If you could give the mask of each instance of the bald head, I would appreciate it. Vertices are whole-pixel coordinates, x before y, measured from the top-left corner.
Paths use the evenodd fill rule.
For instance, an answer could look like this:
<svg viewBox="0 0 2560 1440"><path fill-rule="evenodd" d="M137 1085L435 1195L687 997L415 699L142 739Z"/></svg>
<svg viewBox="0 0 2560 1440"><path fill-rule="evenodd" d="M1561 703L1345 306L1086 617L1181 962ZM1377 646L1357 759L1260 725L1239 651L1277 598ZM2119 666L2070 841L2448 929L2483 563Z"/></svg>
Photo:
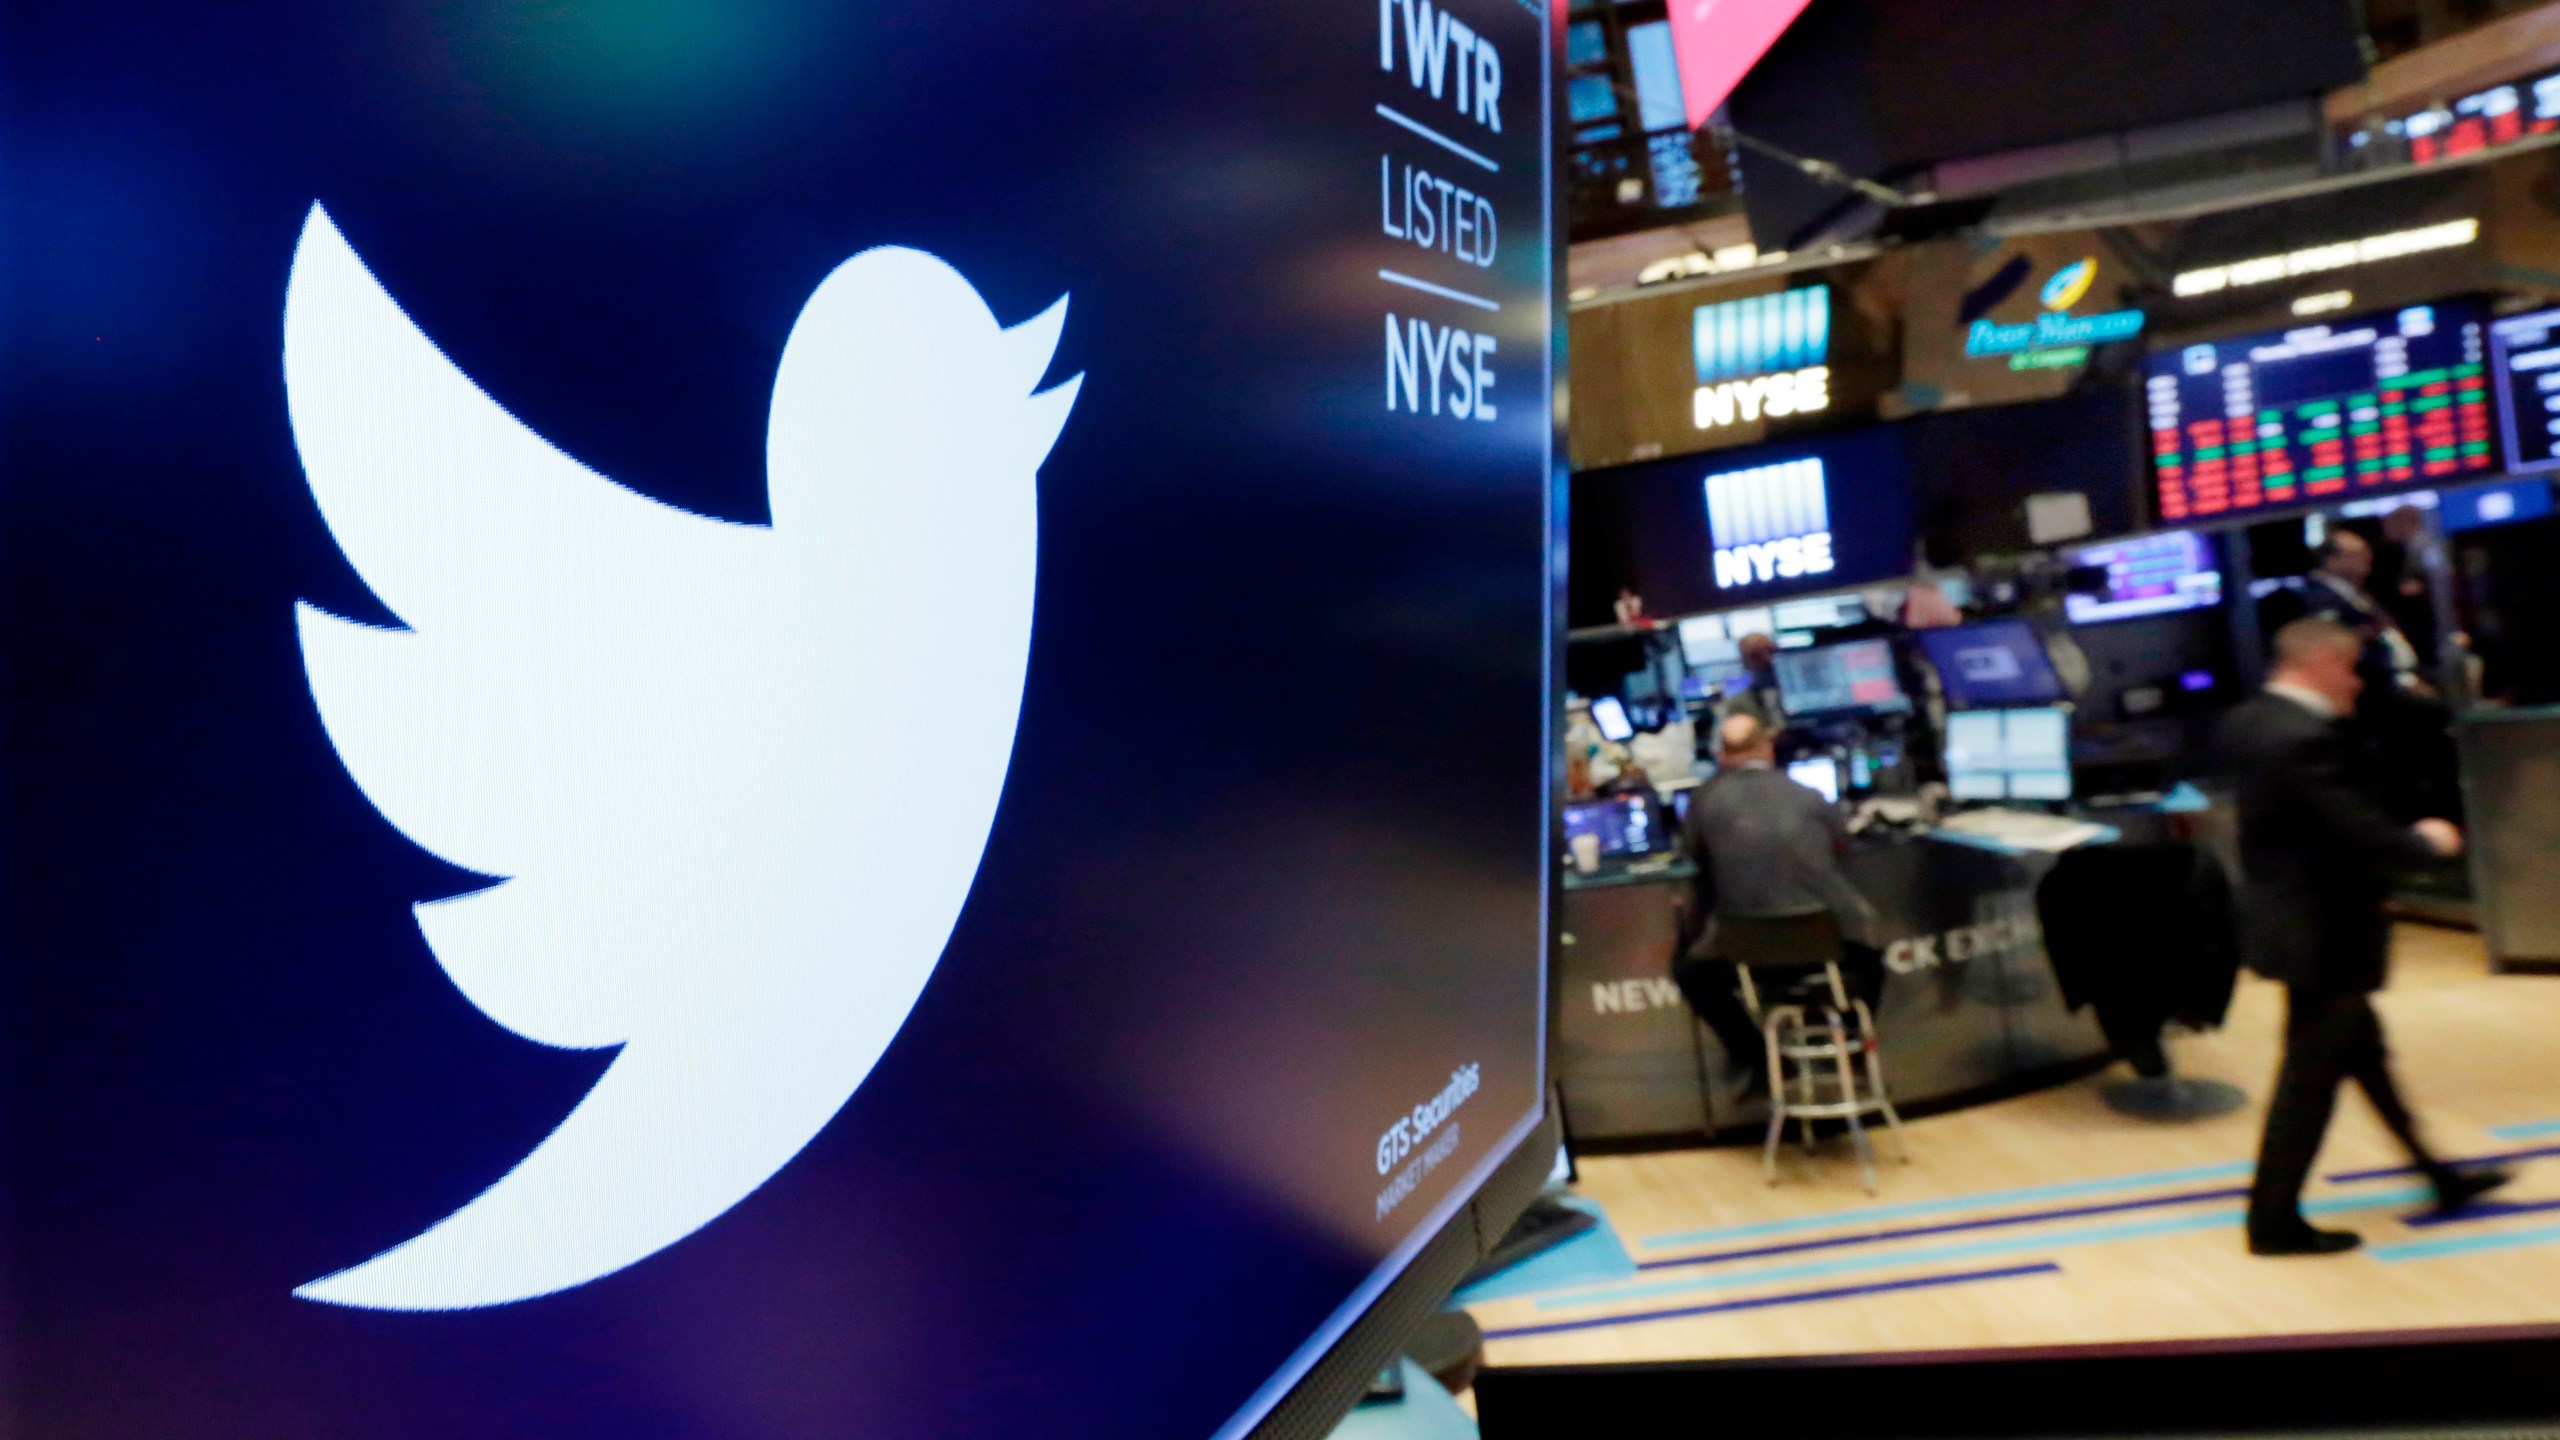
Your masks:
<svg viewBox="0 0 2560 1440"><path fill-rule="evenodd" d="M1743 635L1737 643L1740 658L1745 665L1756 671L1765 670L1772 664L1778 647L1775 642L1768 634L1756 632Z"/></svg>
<svg viewBox="0 0 2560 1440"><path fill-rule="evenodd" d="M2340 714L2352 709L2364 685L2357 668L2365 643L2355 630L2332 619L2316 616L2294 620L2278 630L2273 641L2274 663L2270 681L2307 688L2328 698Z"/></svg>
<svg viewBox="0 0 2560 1440"><path fill-rule="evenodd" d="M1734 714L1725 718L1718 730L1722 756L1727 763L1771 759L1774 754L1774 735L1758 717L1748 714Z"/></svg>

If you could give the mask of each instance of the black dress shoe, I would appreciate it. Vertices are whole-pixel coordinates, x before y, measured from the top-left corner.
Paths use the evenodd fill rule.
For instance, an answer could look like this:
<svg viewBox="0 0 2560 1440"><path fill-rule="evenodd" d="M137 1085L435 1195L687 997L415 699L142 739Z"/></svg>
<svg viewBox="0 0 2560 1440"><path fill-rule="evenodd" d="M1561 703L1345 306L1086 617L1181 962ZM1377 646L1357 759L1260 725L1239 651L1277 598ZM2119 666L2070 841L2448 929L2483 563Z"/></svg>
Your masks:
<svg viewBox="0 0 2560 1440"><path fill-rule="evenodd" d="M2252 1231L2247 1239L2250 1254L2264 1257L2336 1254L2354 1250L2361 1245L2361 1237L2353 1232L2324 1231L2305 1224L2297 1228L2267 1233Z"/></svg>
<svg viewBox="0 0 2560 1440"><path fill-rule="evenodd" d="M2438 1215L2450 1214L2509 1183L2513 1177L2509 1171L2491 1169L2466 1172L2451 1172L2435 1180L2435 1199L2431 1212Z"/></svg>

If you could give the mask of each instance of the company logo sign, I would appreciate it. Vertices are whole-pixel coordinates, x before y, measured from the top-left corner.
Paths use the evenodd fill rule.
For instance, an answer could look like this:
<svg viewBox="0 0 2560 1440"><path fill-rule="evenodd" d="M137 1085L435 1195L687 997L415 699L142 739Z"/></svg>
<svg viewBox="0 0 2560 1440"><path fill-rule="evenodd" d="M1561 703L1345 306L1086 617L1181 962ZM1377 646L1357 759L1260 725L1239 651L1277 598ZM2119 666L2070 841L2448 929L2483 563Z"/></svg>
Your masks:
<svg viewBox="0 0 2560 1440"><path fill-rule="evenodd" d="M2012 369L2062 367L2085 362L2090 346L2133 337L2142 331L2146 316L2136 308L2083 316L2067 313L2093 288L2098 271L2094 257L2085 257L2056 269L2037 293L2044 312L2029 321L2006 324L1983 318L1973 319L1966 331L1965 353L1974 358L2009 357Z"/></svg>
<svg viewBox="0 0 2560 1440"><path fill-rule="evenodd" d="M1828 409L1829 399L1827 358L1831 316L1830 286L1818 285L1700 306L1693 313L1693 358L1697 387L1693 399L1693 421L1698 430Z"/></svg>
<svg viewBox="0 0 2560 1440"><path fill-rule="evenodd" d="M855 1093L899 1031L938 961L979 865L1012 751L1032 624L1036 471L1071 412L1079 381L1037 390L1064 325L1064 302L1008 330L949 265L916 249L872 248L838 265L806 302L785 342L768 411L768 525L726 522L659 503L586 468L510 414L414 325L317 205L292 259L284 312L284 373L292 434L307 482L332 537L398 627L357 623L303 604L296 618L309 687L337 757L381 816L423 849L488 879L477 890L413 907L426 943L453 986L492 1021L537 1045L613 1052L597 1082L529 1154L424 1231L294 1292L312 1301L389 1311L441 1311L509 1304L588 1283L674 1245L744 1200L793 1159ZM878 763L906 739L889 695L964 694L946 763L927 770ZM969 645L942 645L881 597L935 592Z"/></svg>
<svg viewBox="0 0 2560 1440"><path fill-rule="evenodd" d="M1835 567L1823 462L1817 457L1707 476L1704 483L1713 552L1713 577L1718 588L1731 589L1828 573Z"/></svg>

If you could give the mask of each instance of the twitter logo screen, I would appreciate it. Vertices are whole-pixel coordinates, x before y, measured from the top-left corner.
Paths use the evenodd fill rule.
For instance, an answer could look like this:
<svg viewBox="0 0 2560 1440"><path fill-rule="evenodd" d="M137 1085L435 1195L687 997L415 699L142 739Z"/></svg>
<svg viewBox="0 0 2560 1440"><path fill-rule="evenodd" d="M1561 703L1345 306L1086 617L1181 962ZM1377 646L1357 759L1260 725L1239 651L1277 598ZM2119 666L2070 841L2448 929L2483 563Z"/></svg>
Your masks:
<svg viewBox="0 0 2560 1440"><path fill-rule="evenodd" d="M246 12L113 1L19 17L11 51L1 608L9 748L0 978L0 1432L35 1440L555 1437L1245 1437L1520 1142L1541 1111L1556 534L1548 20L1523 0L1333 6L878 7L795 0L376 6L284 0Z"/></svg>

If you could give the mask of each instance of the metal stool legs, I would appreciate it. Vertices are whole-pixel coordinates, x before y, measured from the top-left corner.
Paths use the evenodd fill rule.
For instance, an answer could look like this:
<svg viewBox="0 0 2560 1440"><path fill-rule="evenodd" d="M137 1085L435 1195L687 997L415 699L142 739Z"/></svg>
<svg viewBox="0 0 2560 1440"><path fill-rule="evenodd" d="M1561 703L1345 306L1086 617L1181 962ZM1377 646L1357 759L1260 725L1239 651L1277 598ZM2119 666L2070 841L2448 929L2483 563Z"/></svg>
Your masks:
<svg viewBox="0 0 2560 1440"><path fill-rule="evenodd" d="M1778 1180L1777 1154L1788 1119L1798 1120L1807 1152L1813 1149L1815 1119L1839 1118L1846 1124L1868 1194L1878 1191L1875 1150L1865 1119L1880 1114L1893 1136L1897 1160L1908 1165L1912 1157L1902 1123L1886 1089L1871 1014L1861 1000L1825 1007L1819 1021L1798 1005L1772 1007L1764 1014L1763 1030L1770 1073L1771 1110L1763 1147L1764 1176L1773 1186ZM1830 1098L1820 1094L1825 1087L1836 1091Z"/></svg>

